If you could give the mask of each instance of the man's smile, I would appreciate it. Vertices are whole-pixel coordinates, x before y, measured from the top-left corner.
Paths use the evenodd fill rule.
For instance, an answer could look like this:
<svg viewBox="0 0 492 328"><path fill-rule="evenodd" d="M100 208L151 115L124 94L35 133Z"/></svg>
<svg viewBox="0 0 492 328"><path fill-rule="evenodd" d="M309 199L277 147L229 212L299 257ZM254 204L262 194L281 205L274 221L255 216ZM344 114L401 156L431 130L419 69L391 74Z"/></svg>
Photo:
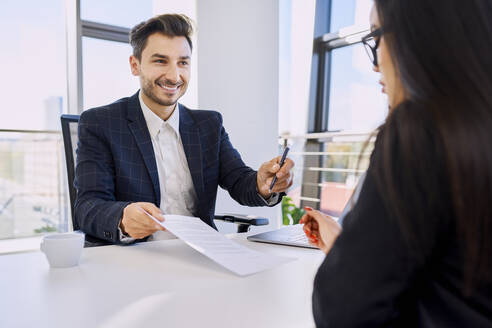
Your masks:
<svg viewBox="0 0 492 328"><path fill-rule="evenodd" d="M183 84L182 82L177 84L173 85L163 82L161 82L157 81L156 84L163 90L168 93L174 93L178 91L178 90Z"/></svg>

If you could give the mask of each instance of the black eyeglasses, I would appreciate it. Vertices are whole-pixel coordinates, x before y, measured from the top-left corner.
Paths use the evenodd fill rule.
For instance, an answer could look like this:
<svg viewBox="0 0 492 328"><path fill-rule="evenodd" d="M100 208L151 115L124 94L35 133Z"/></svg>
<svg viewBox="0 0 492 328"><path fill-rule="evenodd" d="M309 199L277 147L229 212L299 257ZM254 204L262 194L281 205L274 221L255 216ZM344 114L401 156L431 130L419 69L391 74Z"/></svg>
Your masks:
<svg viewBox="0 0 492 328"><path fill-rule="evenodd" d="M382 28L378 28L373 31L367 35L362 38L361 40L368 55L371 61L374 66L378 66L377 51L378 48L380 43L381 37L383 34L383 30Z"/></svg>

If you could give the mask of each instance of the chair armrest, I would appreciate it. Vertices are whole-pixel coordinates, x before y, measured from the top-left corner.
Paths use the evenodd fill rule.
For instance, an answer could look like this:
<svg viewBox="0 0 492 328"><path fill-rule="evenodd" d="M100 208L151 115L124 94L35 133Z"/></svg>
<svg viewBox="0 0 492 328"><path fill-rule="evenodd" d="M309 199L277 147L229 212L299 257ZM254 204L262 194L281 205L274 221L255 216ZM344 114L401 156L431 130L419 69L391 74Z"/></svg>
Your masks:
<svg viewBox="0 0 492 328"><path fill-rule="evenodd" d="M215 220L219 220L232 223L243 224L257 226L268 225L269 221L267 218L260 217L252 215L235 214L229 213L222 213L220 214L216 214L214 217Z"/></svg>

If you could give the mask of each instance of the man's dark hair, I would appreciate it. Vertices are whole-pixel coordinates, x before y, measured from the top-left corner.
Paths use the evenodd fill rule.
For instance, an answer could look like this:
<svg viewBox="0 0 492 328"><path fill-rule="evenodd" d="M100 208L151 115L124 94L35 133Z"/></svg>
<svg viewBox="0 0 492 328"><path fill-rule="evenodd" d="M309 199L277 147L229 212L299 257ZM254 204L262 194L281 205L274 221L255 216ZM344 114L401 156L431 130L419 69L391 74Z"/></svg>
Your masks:
<svg viewBox="0 0 492 328"><path fill-rule="evenodd" d="M129 38L130 39L130 43L133 49L133 54L139 61L141 58L142 52L146 45L147 40L149 36L155 33L160 33L169 37L177 37L181 36L185 37L188 42L191 50L192 48L192 44L191 37L193 32L193 28L191 19L184 15L180 14L164 14L152 18L137 25L131 30Z"/></svg>

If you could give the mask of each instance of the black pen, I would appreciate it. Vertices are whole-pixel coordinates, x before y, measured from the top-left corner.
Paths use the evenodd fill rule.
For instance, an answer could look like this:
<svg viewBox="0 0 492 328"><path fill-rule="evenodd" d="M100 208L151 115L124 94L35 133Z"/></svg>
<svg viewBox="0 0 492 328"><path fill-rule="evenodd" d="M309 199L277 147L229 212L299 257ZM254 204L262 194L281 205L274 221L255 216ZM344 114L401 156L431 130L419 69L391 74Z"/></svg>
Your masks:
<svg viewBox="0 0 492 328"><path fill-rule="evenodd" d="M288 153L290 149L289 147L286 147L284 150L281 160L279 164L280 168L283 166L286 159ZM277 180L277 176L275 175L270 186L269 191L270 192L271 192Z"/></svg>

